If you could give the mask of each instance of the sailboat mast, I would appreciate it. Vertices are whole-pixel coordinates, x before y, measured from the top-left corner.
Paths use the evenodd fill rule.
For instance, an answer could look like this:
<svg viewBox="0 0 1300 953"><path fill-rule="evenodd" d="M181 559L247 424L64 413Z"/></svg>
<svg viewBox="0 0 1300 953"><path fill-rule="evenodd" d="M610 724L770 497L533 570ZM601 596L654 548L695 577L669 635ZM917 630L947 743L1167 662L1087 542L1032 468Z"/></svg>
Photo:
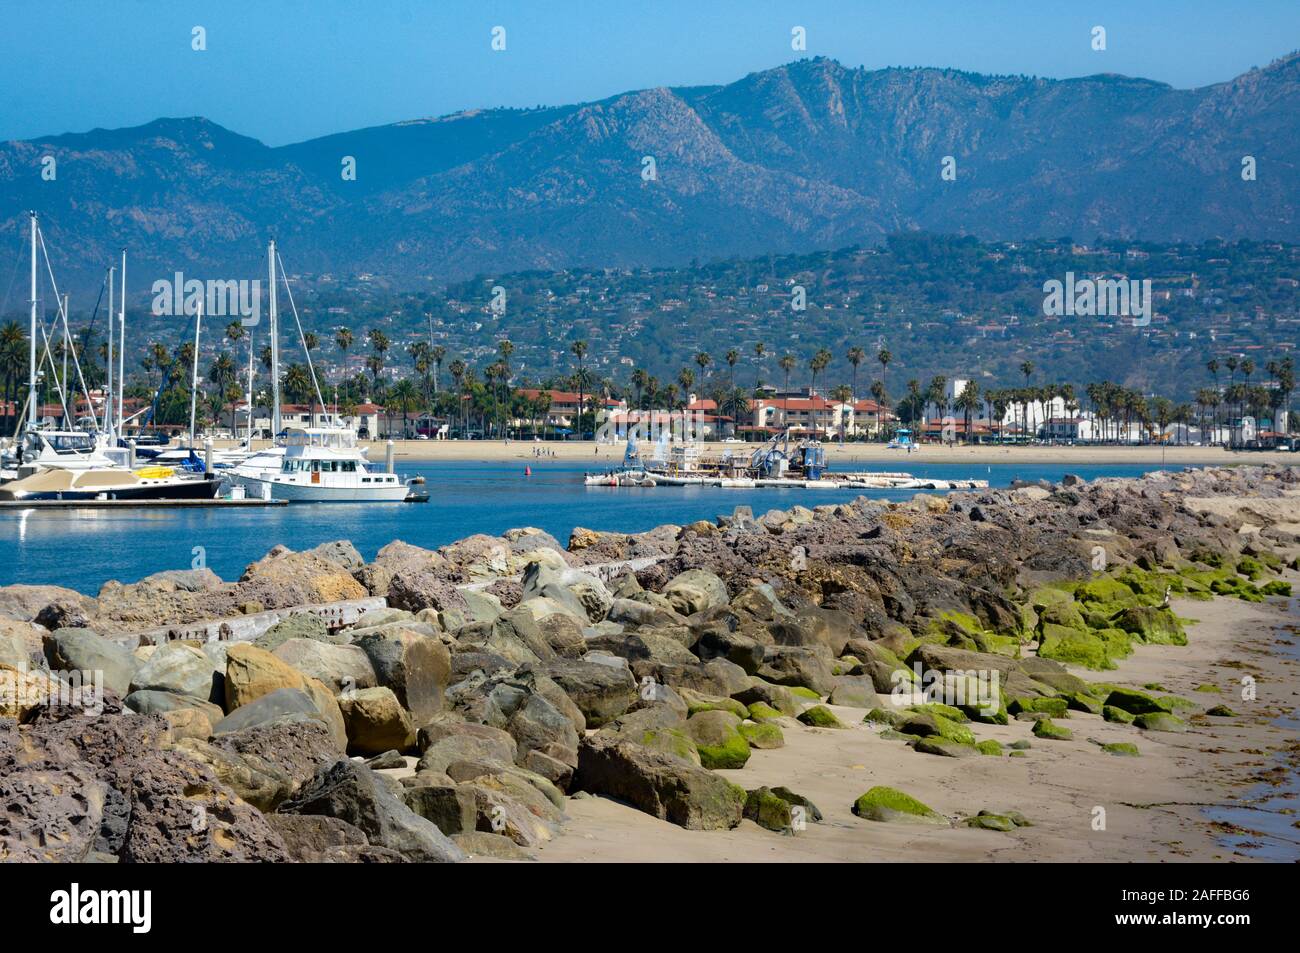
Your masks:
<svg viewBox="0 0 1300 953"><path fill-rule="evenodd" d="M107 344L107 357L106 380L104 410L104 429L111 439L115 434L113 419L113 400L115 391L114 380L114 325L113 308L115 267L110 265L109 272L108 305L107 312L108 323Z"/></svg>
<svg viewBox="0 0 1300 953"><path fill-rule="evenodd" d="M190 408L189 433L189 446L192 453L195 447L196 406L199 381L199 346L201 323L203 312L203 301L200 297L196 318Z"/></svg>
<svg viewBox="0 0 1300 953"><path fill-rule="evenodd" d="M281 409L278 346L278 315L276 269L276 250L275 241L271 240L268 247L268 262L270 286L269 309L269 327L271 338L271 377L273 406L272 411L272 439L281 432Z"/></svg>
<svg viewBox="0 0 1300 953"><path fill-rule="evenodd" d="M63 328L64 341L63 345L61 390L66 397L68 390L68 354L71 347L71 342L69 330L69 296L66 292L63 296L63 313L64 317ZM72 413L75 417L75 394L71 410L65 406L65 414ZM73 425L76 421L68 420L67 425Z"/></svg>
<svg viewBox="0 0 1300 953"><path fill-rule="evenodd" d="M34 210L30 212L31 248L31 300L29 346L29 426L36 430L38 419L36 344L38 317L37 293L37 215Z"/></svg>
<svg viewBox="0 0 1300 953"><path fill-rule="evenodd" d="M119 316L119 343L118 352L117 401L116 427L124 427L123 400L125 385L124 360L125 344L125 297L126 275L126 248L122 249L121 302Z"/></svg>

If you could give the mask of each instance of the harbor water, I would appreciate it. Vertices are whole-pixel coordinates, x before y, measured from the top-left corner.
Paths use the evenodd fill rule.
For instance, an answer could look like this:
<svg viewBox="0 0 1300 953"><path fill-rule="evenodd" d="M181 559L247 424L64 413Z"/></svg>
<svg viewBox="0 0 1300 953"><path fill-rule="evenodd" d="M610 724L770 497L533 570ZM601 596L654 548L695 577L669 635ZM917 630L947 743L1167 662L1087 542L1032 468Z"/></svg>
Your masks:
<svg viewBox="0 0 1300 953"><path fill-rule="evenodd" d="M205 565L224 579L237 579L247 566L279 543L300 551L330 540L349 539L368 560L394 539L433 549L475 533L498 534L514 527L535 526L552 534L564 544L575 525L604 531L639 532L667 523L683 524L729 512L744 504L760 515L770 509L820 505L865 496L881 499L908 499L918 491L863 490L731 489L708 487L611 488L583 486L581 466L570 461L528 460L486 463L425 461L397 465L400 476L424 475L431 500L423 504L296 504L265 508L197 508L0 510L0 586L17 583L62 585L93 596L106 581L132 582L157 571ZM1136 477L1157 467L1127 466L931 464L905 467L917 477L941 479L986 478L992 487L1006 487L1014 480L1060 479L1067 471L1088 479L1104 476Z"/></svg>

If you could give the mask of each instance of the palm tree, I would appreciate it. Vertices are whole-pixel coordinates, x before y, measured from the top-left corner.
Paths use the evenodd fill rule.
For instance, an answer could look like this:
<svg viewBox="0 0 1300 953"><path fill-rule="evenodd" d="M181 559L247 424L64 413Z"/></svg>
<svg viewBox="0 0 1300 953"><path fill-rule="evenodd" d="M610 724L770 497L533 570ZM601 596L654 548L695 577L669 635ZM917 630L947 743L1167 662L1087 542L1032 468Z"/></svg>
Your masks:
<svg viewBox="0 0 1300 953"><path fill-rule="evenodd" d="M734 369L739 359L739 351L734 348L728 350L725 356L726 363L728 364L730 373L730 386L733 390L735 386L735 373Z"/></svg>
<svg viewBox="0 0 1300 953"><path fill-rule="evenodd" d="M706 375L707 369L712 362L712 358L707 352L701 351L696 354L694 358L695 362L700 368L701 381L703 381Z"/></svg>
<svg viewBox="0 0 1300 953"><path fill-rule="evenodd" d="M446 355L446 348L441 345L437 345L430 348L429 355L432 360L435 371L433 381L433 394L438 394L440 384L439 380L441 367Z"/></svg>
<svg viewBox="0 0 1300 953"><path fill-rule="evenodd" d="M816 399L816 376L829 365L832 357L828 349L820 348L811 359L809 366L811 373L810 395L815 402ZM813 403L813 415L814 431L819 432L819 416Z"/></svg>
<svg viewBox="0 0 1300 953"><path fill-rule="evenodd" d="M755 368L755 390L762 386L762 370L761 363L766 352L766 345L761 341L754 344Z"/></svg>
<svg viewBox="0 0 1300 953"><path fill-rule="evenodd" d="M402 378L389 390L386 409L395 408L401 413L403 425L402 432L404 439L408 434L408 414L417 404L420 394L414 384L407 378Z"/></svg>
<svg viewBox="0 0 1300 953"><path fill-rule="evenodd" d="M963 388L956 401L957 408L963 411L964 424L963 431L963 442L969 444L971 440L971 424L972 414L978 410L982 403L978 381L970 380Z"/></svg>
<svg viewBox="0 0 1300 953"><path fill-rule="evenodd" d="M856 400L857 389L856 388L856 380L859 367L861 363L865 360L866 354L863 348L855 345L850 348L847 353L847 359L852 368L852 390L853 400Z"/></svg>
<svg viewBox="0 0 1300 953"><path fill-rule="evenodd" d="M1025 378L1026 386L1026 396L1024 406L1024 428L1027 433L1030 429L1029 420L1030 409L1029 398L1029 383L1034 371L1034 364L1030 361L1026 360L1020 365L1020 369Z"/></svg>
<svg viewBox="0 0 1300 953"><path fill-rule="evenodd" d="M236 382L238 374L235 364L229 353L222 351L213 360L208 370L208 380L216 386L218 394L224 398ZM235 407L232 401L231 408L231 433L235 432ZM239 323L234 323L232 327L239 328Z"/></svg>
<svg viewBox="0 0 1300 953"><path fill-rule="evenodd" d="M4 383L2 398L7 406L12 403L13 409L11 435L16 435L20 424L19 417L18 396L24 373L28 370L29 348L27 337L18 321L8 321L0 329L0 373L3 377Z"/></svg>
<svg viewBox="0 0 1300 953"><path fill-rule="evenodd" d="M647 371L643 368L636 368L632 373L631 380L636 396L635 405L636 409L641 410L642 396L648 377Z"/></svg>
<svg viewBox="0 0 1300 953"><path fill-rule="evenodd" d="M849 385L841 384L832 389L830 396L839 405L847 405L851 409L845 410L842 406L839 416L839 437L841 445L844 443L847 418L852 409L853 403L853 391Z"/></svg>
<svg viewBox="0 0 1300 953"><path fill-rule="evenodd" d="M458 358L452 361L449 366L449 371L452 376L458 398L457 417L461 418L464 405L464 391L463 387L464 377L467 368L465 362ZM462 425L462 437L466 427Z"/></svg>
<svg viewBox="0 0 1300 953"><path fill-rule="evenodd" d="M918 379L911 379L908 383L908 391L910 399L910 409L911 415L908 419L915 431L917 426L917 419L918 411L923 411L923 397Z"/></svg>
<svg viewBox="0 0 1300 953"><path fill-rule="evenodd" d="M588 348L587 342L583 340L575 340L570 349L573 355L577 358L579 367L578 376L579 399L577 413L578 439L583 439L583 427L582 420L585 407L585 386L584 363Z"/></svg>
<svg viewBox="0 0 1300 953"><path fill-rule="evenodd" d="M788 395L789 389L789 378L792 371L797 365L796 357L788 353L779 358L778 365L784 373L784 378L783 393ZM788 426L788 396L783 398L783 424Z"/></svg>

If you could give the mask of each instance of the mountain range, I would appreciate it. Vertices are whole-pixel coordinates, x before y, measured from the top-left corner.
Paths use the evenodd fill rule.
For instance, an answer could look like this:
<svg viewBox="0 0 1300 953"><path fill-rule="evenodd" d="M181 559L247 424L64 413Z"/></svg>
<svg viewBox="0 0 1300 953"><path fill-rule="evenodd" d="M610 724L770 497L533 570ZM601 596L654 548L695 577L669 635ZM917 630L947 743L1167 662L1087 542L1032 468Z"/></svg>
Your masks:
<svg viewBox="0 0 1300 953"><path fill-rule="evenodd" d="M344 276L375 272L408 287L527 269L654 266L875 243L888 233L916 229L996 240L1063 236L1164 241L1247 238L1300 240L1300 53L1222 83L1190 91L1118 74L1059 80L925 68L851 69L824 58L801 60L720 86L646 89L586 104L523 110L490 109L357 130L274 148L201 118L159 119L139 127L65 134L0 144L0 243L21 255L27 208L38 209L61 282L75 289L98 287L108 260L126 245L136 288L179 270L198 278L257 277L264 269L264 241L277 236L290 271ZM1242 178L1245 156L1254 157L1255 179ZM42 177L51 155L55 178ZM350 158L356 179L342 175Z"/></svg>

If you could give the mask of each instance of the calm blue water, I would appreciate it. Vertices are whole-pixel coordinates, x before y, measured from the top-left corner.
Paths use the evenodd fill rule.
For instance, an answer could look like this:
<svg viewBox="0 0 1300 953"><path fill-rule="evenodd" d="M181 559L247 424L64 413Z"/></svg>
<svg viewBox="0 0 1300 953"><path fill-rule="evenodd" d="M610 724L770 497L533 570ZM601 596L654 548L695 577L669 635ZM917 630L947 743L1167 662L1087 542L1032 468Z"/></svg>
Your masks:
<svg viewBox="0 0 1300 953"><path fill-rule="evenodd" d="M225 579L237 579L247 565L279 543L300 551L339 538L350 539L367 560L394 538L431 549L475 533L497 534L514 527L537 526L565 543L574 526L634 533L666 523L682 524L731 512L736 505L750 505L758 515L770 509L847 500L863 494L886 499L908 499L917 491L808 491L792 489L650 488L588 488L581 484L582 467L571 461L522 461L506 463L432 462L398 464L398 473L425 475L432 498L428 504L325 504L254 508L0 511L0 583L58 584L94 595L106 580L131 582L160 570L191 567L194 547L203 547L208 567ZM1089 479L1101 476L1137 476L1156 467L1136 466L909 464L901 459L895 465L856 465L852 469L904 469L919 477L988 479L992 486L1006 486L1015 478L1058 480L1068 471ZM525 464L532 465L532 477L524 477Z"/></svg>

